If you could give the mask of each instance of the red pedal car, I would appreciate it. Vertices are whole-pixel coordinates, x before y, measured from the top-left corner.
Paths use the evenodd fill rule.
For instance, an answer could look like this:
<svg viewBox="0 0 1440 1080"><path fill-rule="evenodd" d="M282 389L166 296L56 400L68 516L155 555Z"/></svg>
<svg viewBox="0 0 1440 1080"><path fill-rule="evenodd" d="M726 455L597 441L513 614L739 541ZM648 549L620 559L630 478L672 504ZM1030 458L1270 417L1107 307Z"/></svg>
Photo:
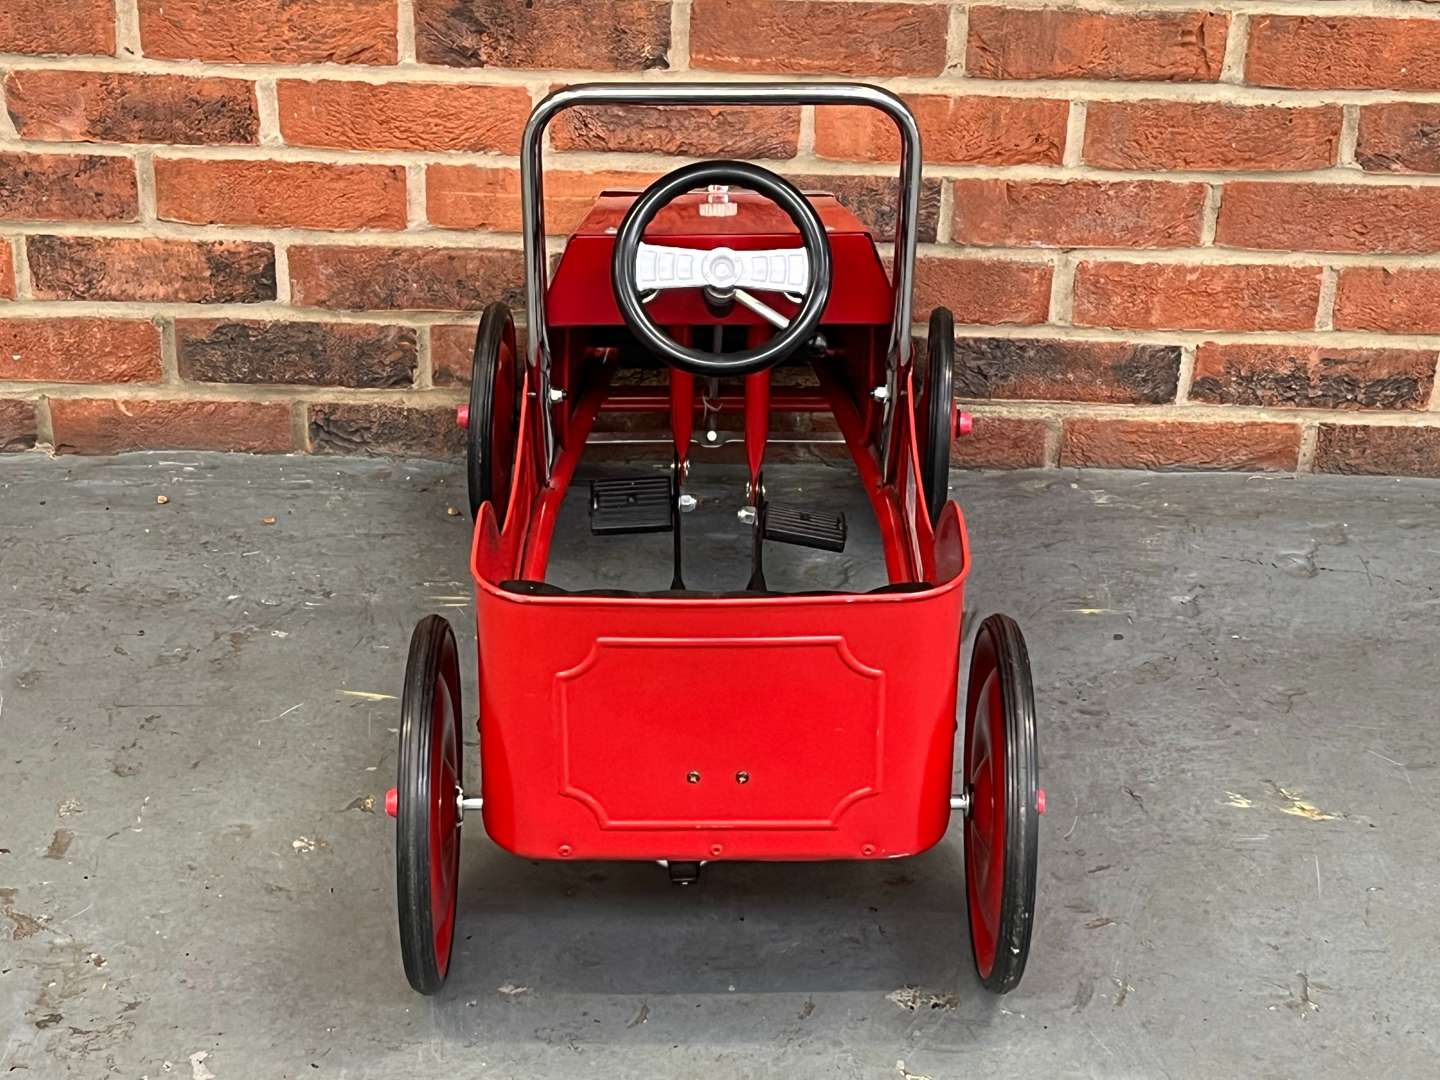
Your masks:
<svg viewBox="0 0 1440 1080"><path fill-rule="evenodd" d="M963 588L971 564L963 516L947 495L950 444L962 419L952 400L953 317L944 308L931 312L924 364L912 362L911 298L922 160L917 124L899 97L870 85L587 85L557 91L536 108L523 138L522 179L528 330L522 356L510 311L497 302L481 317L465 424L479 651L481 797L463 793L459 655L450 625L436 614L421 620L412 637L402 702L398 785L386 799L397 826L399 920L405 973L416 991L433 994L446 981L455 930L461 821L478 816L497 845L526 858L656 860L684 884L708 861L886 859L920 853L940 841L954 813L962 815L969 933L981 982L995 992L1012 990L1024 971L1033 923L1038 824L1045 797L1039 786L1035 708L1026 646L1015 622L997 614L981 622L971 652L959 763L955 754ZM542 138L549 120L567 107L867 105L895 121L901 146L893 269L888 276L870 230L829 194L803 194L782 177L748 162L710 160L677 168L640 193L604 193L570 239L550 281L543 215ZM823 413L841 432L879 529L888 584L870 591L780 592L767 588L763 552L777 542L841 552L847 536L844 516L767 502L763 468L772 413ZM663 591L567 590L545 580L559 510L601 412L667 415L674 443L671 469L591 481L590 530L603 536L673 531L672 588ZM742 415L748 482L734 493L736 540L752 552L748 582L722 593L686 589L681 530L701 406ZM665 385L617 383L617 370L663 360ZM771 379L778 365L814 371L808 387Z"/></svg>

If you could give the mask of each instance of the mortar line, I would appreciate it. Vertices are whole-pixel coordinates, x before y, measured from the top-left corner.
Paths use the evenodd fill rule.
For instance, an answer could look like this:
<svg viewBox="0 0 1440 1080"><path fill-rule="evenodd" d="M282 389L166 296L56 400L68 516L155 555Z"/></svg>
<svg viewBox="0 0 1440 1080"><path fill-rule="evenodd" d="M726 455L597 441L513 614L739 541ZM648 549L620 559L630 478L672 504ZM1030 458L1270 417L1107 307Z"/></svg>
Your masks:
<svg viewBox="0 0 1440 1080"><path fill-rule="evenodd" d="M928 179L967 179L1047 182L1089 180L1111 183L1145 181L1177 185L1255 183L1368 188L1440 189L1440 174L1371 173L1340 166L1300 171L1135 169L1125 170L1082 164L1071 165L954 163L926 162L925 172ZM32 153L129 157L145 147L169 159L291 161L312 163L401 165L415 163L519 168L519 156L490 150L450 151L397 148L351 149L274 143L195 146L135 143L97 143L27 140L0 141L8 149ZM547 155L547 168L576 171L665 171L700 159L693 156L613 151L555 151ZM893 179L893 162L850 161L799 155L767 160L770 166L780 172Z"/></svg>
<svg viewBox="0 0 1440 1080"><path fill-rule="evenodd" d="M1069 105L1062 165L1069 167L1082 167L1086 121L1088 111L1086 101L1072 100Z"/></svg>
<svg viewBox="0 0 1440 1080"><path fill-rule="evenodd" d="M158 219L158 212L154 163L154 151L147 149L137 151L134 158L134 165L137 187L137 202L140 222L151 226Z"/></svg>
<svg viewBox="0 0 1440 1080"><path fill-rule="evenodd" d="M1193 383L1198 346L1193 343L1181 346L1175 401L1175 406L1184 406L1189 404L1189 394Z"/></svg>
<svg viewBox="0 0 1440 1080"><path fill-rule="evenodd" d="M5 306L5 312L9 313L21 302L33 299L33 289L28 257L28 246L27 237L23 234L10 236L16 292L16 300Z"/></svg>
<svg viewBox="0 0 1440 1080"><path fill-rule="evenodd" d="M174 317L160 317L152 320L159 330L161 353L161 384L171 388L185 385L179 370L177 334Z"/></svg>
<svg viewBox="0 0 1440 1080"><path fill-rule="evenodd" d="M1335 267L1327 265L1321 270L1320 287L1315 323L1315 330L1320 331L1329 331L1334 329L1334 318L1338 281L1338 272Z"/></svg>
<svg viewBox="0 0 1440 1080"><path fill-rule="evenodd" d="M1202 214L1200 236L1198 242L1202 248L1214 247L1222 196L1222 187L1218 184L1211 184L1207 189Z"/></svg>
<svg viewBox="0 0 1440 1080"><path fill-rule="evenodd" d="M35 400L36 414L36 442L37 448L48 448L53 452L55 442L53 416L50 407L50 400L48 395L42 395Z"/></svg>
<svg viewBox="0 0 1440 1080"><path fill-rule="evenodd" d="M1431 393L1427 411L1434 412L1440 412L1440 355L1437 355L1437 362L1432 381Z"/></svg>
<svg viewBox="0 0 1440 1080"><path fill-rule="evenodd" d="M1440 89L1360 89L1260 87L1237 83L1103 80L1095 79L992 79L948 74L931 76L874 76L867 79L900 93L958 94L1007 97L1129 101L1159 99L1182 101L1273 105L1368 104L1391 102L1440 102ZM221 77L233 82L265 78L393 84L522 86L595 80L597 72L587 69L528 69L470 68L418 63L383 65L258 63L242 65L205 61L146 57L140 62L108 56L41 56L26 54L0 54L0 65L9 70L49 69L76 72L183 75ZM764 83L785 81L785 75L772 73L706 71L707 80ZM607 80L642 83L673 82L674 70L656 70L641 72L607 72ZM1423 13L1429 20L1440 21L1440 11ZM1186 11L1196 6L1186 0Z"/></svg>
<svg viewBox="0 0 1440 1080"><path fill-rule="evenodd" d="M298 399L291 403L291 411L290 416L291 422L292 440L297 451L304 453L312 453L312 448L309 437L308 410L308 405L306 401Z"/></svg>
<svg viewBox="0 0 1440 1080"><path fill-rule="evenodd" d="M1056 254L1052 275L1049 308L1050 325L1069 331L1073 320L1074 288L1074 280L1077 263L1074 253L1070 251L1061 251Z"/></svg>
<svg viewBox="0 0 1440 1080"><path fill-rule="evenodd" d="M1337 148L1337 166L1342 168L1361 169L1356 159L1360 118L1359 105L1345 104L1342 108L1342 123Z"/></svg>
<svg viewBox="0 0 1440 1080"><path fill-rule="evenodd" d="M943 72L947 75L962 77L966 74L968 61L968 5L956 4L950 8L948 16L945 56Z"/></svg>
<svg viewBox="0 0 1440 1080"><path fill-rule="evenodd" d="M691 67L690 56L690 27L692 11L692 0L676 0L672 3L670 14L670 44L667 56L670 72L689 72Z"/></svg>
<svg viewBox="0 0 1440 1080"><path fill-rule="evenodd" d="M431 337L433 331L433 327L420 327L416 331L417 353L417 364L414 384L416 389L434 389L433 345Z"/></svg>
<svg viewBox="0 0 1440 1080"><path fill-rule="evenodd" d="M407 231L413 231L427 228L429 224L428 217L428 195L427 166L422 163L410 163L405 166L406 177Z"/></svg>
<svg viewBox="0 0 1440 1080"><path fill-rule="evenodd" d="M1225 50L1219 80L1222 84L1243 84L1250 29L1250 21L1248 15L1241 13L1232 15L1227 34Z"/></svg>
<svg viewBox="0 0 1440 1080"><path fill-rule="evenodd" d="M294 306L283 299L253 303L204 304L175 301L18 300L6 303L2 312L9 319L97 318L130 320L162 317L260 319L357 325L422 326L465 324L477 316L475 309L458 308L439 310L399 309L344 310L312 306ZM1174 346L1197 345L1208 340L1219 344L1305 346L1332 348L1393 348L1429 351L1440 349L1440 334L1392 334L1373 331L1239 331L1201 328L1161 329L1077 326L1048 321L1028 324L959 324L956 335L998 339L1060 338L1065 340ZM283 249L277 255L277 293L289 287Z"/></svg>
<svg viewBox="0 0 1440 1080"><path fill-rule="evenodd" d="M278 242L273 245L276 297L274 302L278 305L290 305L292 298L290 273L288 261L288 245L283 242Z"/></svg>
<svg viewBox="0 0 1440 1080"><path fill-rule="evenodd" d="M396 0L397 23L396 28L397 52L397 62L403 64L416 62L416 33L413 0Z"/></svg>
<svg viewBox="0 0 1440 1080"><path fill-rule="evenodd" d="M1045 468L1053 469L1059 467L1060 456L1063 439L1063 421L1060 417L1043 417L1045 426L1045 438L1042 453ZM986 415L982 412L976 415Z"/></svg>
<svg viewBox="0 0 1440 1080"><path fill-rule="evenodd" d="M143 57L143 53L138 6L137 0L115 0L115 27L116 55L122 59L127 56L137 58Z"/></svg>
<svg viewBox="0 0 1440 1080"><path fill-rule="evenodd" d="M278 105L278 92L275 77L259 79L255 85L255 94L259 126L258 135L258 143L260 147L277 147L283 144Z"/></svg>
<svg viewBox="0 0 1440 1080"><path fill-rule="evenodd" d="M0 379L0 394L25 400L95 398L117 401L234 401L284 403L390 404L416 408L448 408L464 402L467 392L463 387L420 389L233 383L183 383L176 385L157 383L50 383ZM1080 401L1040 402L959 398L973 415L1022 419L1055 419L1073 418L1243 424L1260 422L1300 426L1309 423L1345 423L1359 426L1440 429L1440 417L1423 411L1385 410L1340 413L1324 409L1282 409L1271 407L1191 404L1179 411L1174 404L1136 405Z"/></svg>
<svg viewBox="0 0 1440 1080"><path fill-rule="evenodd" d="M816 133L816 106L809 105L800 107L799 114L795 157L813 158L815 153Z"/></svg>
<svg viewBox="0 0 1440 1080"><path fill-rule="evenodd" d="M936 229L937 243L947 243L953 236L954 202L954 187L950 184L942 184L940 190L940 198Z"/></svg>
<svg viewBox="0 0 1440 1080"><path fill-rule="evenodd" d="M1309 473L1314 471L1314 460L1318 442L1319 422L1309 421L1302 425L1300 443L1297 458L1296 473Z"/></svg>

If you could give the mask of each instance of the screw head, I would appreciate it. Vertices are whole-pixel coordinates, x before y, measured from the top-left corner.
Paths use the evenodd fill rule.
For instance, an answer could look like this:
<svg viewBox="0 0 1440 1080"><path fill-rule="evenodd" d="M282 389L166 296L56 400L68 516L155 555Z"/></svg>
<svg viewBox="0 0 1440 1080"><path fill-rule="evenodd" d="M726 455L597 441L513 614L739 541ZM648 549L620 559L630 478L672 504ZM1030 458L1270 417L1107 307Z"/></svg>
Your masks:
<svg viewBox="0 0 1440 1080"><path fill-rule="evenodd" d="M750 775L747 771L741 770L736 773L735 779L738 784L747 784L750 779Z"/></svg>
<svg viewBox="0 0 1440 1080"><path fill-rule="evenodd" d="M737 516L740 522L749 525L753 525L757 519L757 514L754 506L746 506L741 508L737 512Z"/></svg>
<svg viewBox="0 0 1440 1080"><path fill-rule="evenodd" d="M692 770L687 773L686 779L689 784L698 784L701 778L701 774L698 771Z"/></svg>
<svg viewBox="0 0 1440 1080"><path fill-rule="evenodd" d="M693 494L685 493L679 496L677 501L678 509L683 513L688 513L694 510L699 502Z"/></svg>
<svg viewBox="0 0 1440 1080"><path fill-rule="evenodd" d="M549 400L553 403L558 403L565 400L566 396L565 390L558 388L551 388L548 394Z"/></svg>
<svg viewBox="0 0 1440 1080"><path fill-rule="evenodd" d="M888 400L890 393L887 386L878 386L872 389L871 394L872 398L879 402L884 402Z"/></svg>

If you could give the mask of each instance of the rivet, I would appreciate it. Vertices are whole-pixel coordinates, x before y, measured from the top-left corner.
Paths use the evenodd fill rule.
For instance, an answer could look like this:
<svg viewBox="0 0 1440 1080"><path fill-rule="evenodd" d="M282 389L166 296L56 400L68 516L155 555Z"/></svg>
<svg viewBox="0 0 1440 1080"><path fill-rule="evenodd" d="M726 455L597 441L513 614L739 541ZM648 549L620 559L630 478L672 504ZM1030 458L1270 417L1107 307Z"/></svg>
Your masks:
<svg viewBox="0 0 1440 1080"><path fill-rule="evenodd" d="M688 783L692 784L696 784L700 782L701 776L698 771L693 770L688 772L686 778Z"/></svg>
<svg viewBox="0 0 1440 1080"><path fill-rule="evenodd" d="M561 844L558 849L558 853L561 858L568 858L572 853L572 849L570 845L566 844Z"/></svg>
<svg viewBox="0 0 1440 1080"><path fill-rule="evenodd" d="M711 857L719 857L723 849L721 844L714 844L710 849Z"/></svg>
<svg viewBox="0 0 1440 1080"><path fill-rule="evenodd" d="M735 779L738 784L747 784L750 779L750 774L746 771L737 771Z"/></svg>
<svg viewBox="0 0 1440 1080"><path fill-rule="evenodd" d="M873 844L866 844L861 847L862 855L867 856L872 856L875 852L875 848Z"/></svg>

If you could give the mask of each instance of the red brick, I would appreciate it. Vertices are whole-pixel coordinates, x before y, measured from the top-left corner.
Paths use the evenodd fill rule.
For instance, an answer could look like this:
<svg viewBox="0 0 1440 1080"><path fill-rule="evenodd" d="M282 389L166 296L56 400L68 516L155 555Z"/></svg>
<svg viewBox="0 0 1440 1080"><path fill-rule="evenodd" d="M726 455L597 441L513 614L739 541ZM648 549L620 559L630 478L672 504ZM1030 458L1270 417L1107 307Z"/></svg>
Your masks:
<svg viewBox="0 0 1440 1080"><path fill-rule="evenodd" d="M1400 186L1243 182L1224 185L1215 242L1230 247L1311 251L1424 253L1440 251L1440 189Z"/></svg>
<svg viewBox="0 0 1440 1080"><path fill-rule="evenodd" d="M27 242L33 293L37 299L60 300L225 303L250 303L275 299L275 257L270 244L242 241L192 241L155 238L123 238L31 236Z"/></svg>
<svg viewBox="0 0 1440 1080"><path fill-rule="evenodd" d="M1320 292L1321 268L1256 265L1198 265L1084 261L1077 268L1074 283L1073 322L1078 325L1152 329L1291 330L1314 329Z"/></svg>
<svg viewBox="0 0 1440 1080"><path fill-rule="evenodd" d="M1426 103L1388 103L1360 108L1356 160L1366 171L1429 174L1440 173L1440 104Z"/></svg>
<svg viewBox="0 0 1440 1080"><path fill-rule="evenodd" d="M1060 453L1060 465L1082 467L1199 470L1293 471L1297 465L1301 429L1298 425L1258 422L1239 423L1125 419L1075 418L1064 421Z"/></svg>
<svg viewBox="0 0 1440 1080"><path fill-rule="evenodd" d="M219 319L181 319L176 321L176 345L180 374L184 379L202 382L323 385L371 388L408 387L413 384L417 361L417 341L415 328L368 323L350 324Z"/></svg>
<svg viewBox="0 0 1440 1080"><path fill-rule="evenodd" d="M281 80L278 85L280 127L286 143L350 149L403 149L441 151L492 151L515 153L531 108L530 94L522 87L431 84L423 83L378 85L358 82Z"/></svg>
<svg viewBox="0 0 1440 1080"><path fill-rule="evenodd" d="M523 269L521 251L468 248L297 246L289 250L293 300L297 305L350 310L384 309L479 310L496 300L504 300L517 309L523 305Z"/></svg>
<svg viewBox="0 0 1440 1080"><path fill-rule="evenodd" d="M1133 101L1121 102L1095 101L1087 106L1083 159L1086 163L1114 169L1269 170L1307 170L1329 167L1335 163L1342 116L1340 106L1297 108L1239 105L1210 102Z"/></svg>
<svg viewBox="0 0 1440 1080"><path fill-rule="evenodd" d="M1412 427L1321 424L1319 428L1313 467L1317 472L1371 475L1400 475L1440 477L1440 427Z"/></svg>
<svg viewBox="0 0 1440 1080"><path fill-rule="evenodd" d="M668 0L548 0L538 4L533 0L415 0L416 55L421 62L472 67L573 69L637 71L669 67L671 6Z"/></svg>
<svg viewBox="0 0 1440 1080"><path fill-rule="evenodd" d="M309 406L309 435L312 451L323 453L378 453L450 459L464 451L464 431L456 422L455 405L426 408L395 404L324 404Z"/></svg>
<svg viewBox="0 0 1440 1080"><path fill-rule="evenodd" d="M937 305L950 307L958 324L1043 323L1048 319L1052 269L1048 264L970 258L925 256L917 260L915 271L914 308L922 316Z"/></svg>
<svg viewBox="0 0 1440 1080"><path fill-rule="evenodd" d="M14 271L14 258L11 247L8 241L0 240L0 299L13 299L16 294L16 287Z"/></svg>
<svg viewBox="0 0 1440 1080"><path fill-rule="evenodd" d="M829 193L858 217L872 232L876 241L888 242L894 239L897 214L896 207L897 193L895 176L878 175L801 174L785 174L801 191ZM922 182L917 229L919 242L933 242L937 239L941 183L938 179L927 179Z"/></svg>
<svg viewBox="0 0 1440 1080"><path fill-rule="evenodd" d="M1357 267L1341 269L1339 276L1334 321L1335 329L1374 330L1401 333L1440 333L1440 268L1411 268Z"/></svg>
<svg viewBox="0 0 1440 1080"><path fill-rule="evenodd" d="M980 399L1084 401L1133 404L1163 404L1175 400L1181 356L1179 346L1069 340L973 337L958 339L956 350L955 383L957 397Z"/></svg>
<svg viewBox="0 0 1440 1080"><path fill-rule="evenodd" d="M470 384L477 325L473 320L467 323L431 326L430 335L430 354L433 384L438 387L465 386ZM516 326L516 347L520 356L524 356L526 349L526 332L524 326Z"/></svg>
<svg viewBox="0 0 1440 1080"><path fill-rule="evenodd" d="M1046 463L1048 424L1042 420L984 414L974 416L972 433L952 441L950 462L961 467L982 469L1043 467Z"/></svg>
<svg viewBox="0 0 1440 1080"><path fill-rule="evenodd" d="M57 220L130 221L138 217L138 199L134 163L125 157L50 154L0 153L0 220Z"/></svg>
<svg viewBox="0 0 1440 1080"><path fill-rule="evenodd" d="M429 165L426 172L427 217L431 224L447 227L487 229L510 232L521 232L520 186L518 169L463 165ZM653 173L547 170L545 176L545 221L547 233L563 235L573 230L589 211L601 189L643 189L656 177Z"/></svg>
<svg viewBox="0 0 1440 1080"><path fill-rule="evenodd" d="M38 424L35 402L13 399L0 399L0 453L19 452L33 448L37 444Z"/></svg>
<svg viewBox="0 0 1440 1080"><path fill-rule="evenodd" d="M690 56L694 68L775 73L826 73L880 75L938 75L944 70L948 12L944 5L861 2L831 2L827 0L694 0L690 24Z"/></svg>
<svg viewBox="0 0 1440 1080"><path fill-rule="evenodd" d="M1088 11L978 6L970 8L966 72L971 76L1006 79L1106 79L1160 81L1217 81L1223 61L1229 21L1225 15L1200 11L1127 14Z"/></svg>
<svg viewBox="0 0 1440 1080"><path fill-rule="evenodd" d="M0 53L110 55L115 52L115 9L113 0L67 0L61 4L53 0L6 0L0 8Z"/></svg>
<svg viewBox="0 0 1440 1080"><path fill-rule="evenodd" d="M96 318L63 318L21 319L0 319L0 380L100 383L158 381L161 376L160 334L157 327L149 321Z"/></svg>
<svg viewBox="0 0 1440 1080"><path fill-rule="evenodd" d="M324 164L309 162L173 159L159 159L154 162L158 217L165 220L204 224L262 225L324 229L403 229L406 223L406 175L402 166Z"/></svg>
<svg viewBox="0 0 1440 1080"><path fill-rule="evenodd" d="M138 0L142 47L147 56L240 63L335 63L394 64L397 58L397 17L395 0L247 0L243 3L216 3L211 0Z"/></svg>
<svg viewBox="0 0 1440 1080"><path fill-rule="evenodd" d="M1055 247L1178 247L1198 244L1206 190L1202 184L1147 181L1016 181L996 179L954 180L954 211L952 238L958 243L1010 246Z"/></svg>
<svg viewBox="0 0 1440 1080"><path fill-rule="evenodd" d="M12 72L6 81L6 102L11 119L22 138L48 141L193 144L221 143L254 144L258 139L259 120L253 84L237 79L150 74L85 72L37 69Z"/></svg>
<svg viewBox="0 0 1440 1080"><path fill-rule="evenodd" d="M293 449L290 407L286 404L243 401L173 400L116 400L51 398L50 409L57 453L108 454L131 450L209 449L254 452L279 452Z"/></svg>
<svg viewBox="0 0 1440 1080"><path fill-rule="evenodd" d="M1259 15L1251 20L1244 79L1254 85L1316 89L1440 89L1440 20L1369 17Z"/></svg>
<svg viewBox="0 0 1440 1080"><path fill-rule="evenodd" d="M747 159L791 158L796 154L799 129L799 109L787 107L742 108L732 107L672 107L642 106L575 106L556 115L549 128L550 142L555 149L662 153L698 157L716 156Z"/></svg>
<svg viewBox="0 0 1440 1080"><path fill-rule="evenodd" d="M1035 98L1014 99L989 96L906 95L906 100L919 123L926 160L939 163L1016 164L1061 164L1064 151L1069 105L1066 101ZM865 161L899 161L899 139L893 121L873 108L845 106L816 108L815 152L821 157Z"/></svg>
<svg viewBox="0 0 1440 1080"><path fill-rule="evenodd" d="M1423 409L1431 394L1437 350L1375 349L1337 349L1320 346L1292 346L1244 343L1225 345L1207 342L1198 347L1191 397L1202 401L1237 405L1342 409Z"/></svg>

